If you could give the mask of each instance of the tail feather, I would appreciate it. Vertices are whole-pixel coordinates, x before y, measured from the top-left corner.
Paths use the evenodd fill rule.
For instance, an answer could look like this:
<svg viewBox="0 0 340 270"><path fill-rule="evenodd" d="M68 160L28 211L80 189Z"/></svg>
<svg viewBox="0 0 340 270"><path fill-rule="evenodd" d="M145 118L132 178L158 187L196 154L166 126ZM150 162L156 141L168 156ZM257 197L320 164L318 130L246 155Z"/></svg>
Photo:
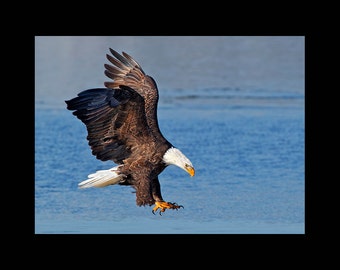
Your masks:
<svg viewBox="0 0 340 270"><path fill-rule="evenodd" d="M117 170L119 166L117 166L107 170L100 170L95 173L88 175L88 179L81 182L78 185L79 188L100 187L104 187L109 185L113 185L118 183L125 178L125 174L120 174Z"/></svg>

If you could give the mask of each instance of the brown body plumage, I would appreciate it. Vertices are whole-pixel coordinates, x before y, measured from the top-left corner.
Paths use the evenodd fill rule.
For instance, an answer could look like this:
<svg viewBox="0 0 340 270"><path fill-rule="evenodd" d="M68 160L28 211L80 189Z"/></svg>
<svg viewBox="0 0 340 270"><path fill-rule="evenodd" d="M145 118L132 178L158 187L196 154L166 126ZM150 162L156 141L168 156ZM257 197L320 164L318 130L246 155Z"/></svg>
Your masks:
<svg viewBox="0 0 340 270"><path fill-rule="evenodd" d="M94 178L84 181L86 187L94 186L101 187L111 184L130 185L136 189L136 202L137 206L157 204L152 211L160 209L160 213L168 209L177 209L181 207L174 203L165 202L162 198L158 176L167 166L171 164L179 166L193 176L195 172L190 161L163 136L159 128L157 117L158 91L157 86L153 78L145 74L141 67L132 57L125 53L120 54L110 48L113 57L107 54L107 58L113 65L105 64L105 74L113 80L105 83L106 88L89 89L79 93L77 97L67 101L67 109L74 110L73 114L79 118L86 126L88 133L87 139L92 150L92 154L102 161L111 160L120 166L101 172L97 172Z"/></svg>

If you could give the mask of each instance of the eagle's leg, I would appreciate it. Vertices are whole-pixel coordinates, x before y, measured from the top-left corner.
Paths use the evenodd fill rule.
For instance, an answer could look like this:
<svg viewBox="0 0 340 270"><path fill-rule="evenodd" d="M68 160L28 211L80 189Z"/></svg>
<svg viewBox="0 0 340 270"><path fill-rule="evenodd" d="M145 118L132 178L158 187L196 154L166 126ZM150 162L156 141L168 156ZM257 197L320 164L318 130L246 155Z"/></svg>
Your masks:
<svg viewBox="0 0 340 270"><path fill-rule="evenodd" d="M155 202L155 206L152 211L153 214L159 210L159 214L163 213L166 209L175 209L177 210L182 207L183 208L185 208L181 205L176 204L178 203L165 202L162 197L161 193L160 184L158 178L159 177L157 177L152 180L152 195Z"/></svg>
<svg viewBox="0 0 340 270"><path fill-rule="evenodd" d="M183 208L185 208L181 205L176 204L178 203L174 203L162 201L157 201L155 202L155 206L152 211L152 212L154 215L156 211L157 212L158 209L160 209L159 213L161 216L161 213L165 211L167 209L175 209L177 210L182 207Z"/></svg>

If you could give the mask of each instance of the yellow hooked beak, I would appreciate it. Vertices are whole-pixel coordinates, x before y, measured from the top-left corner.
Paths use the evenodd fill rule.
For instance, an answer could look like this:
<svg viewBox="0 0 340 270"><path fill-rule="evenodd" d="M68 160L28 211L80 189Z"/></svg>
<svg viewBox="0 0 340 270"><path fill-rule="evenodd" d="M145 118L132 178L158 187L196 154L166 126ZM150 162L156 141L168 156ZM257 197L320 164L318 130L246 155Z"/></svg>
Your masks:
<svg viewBox="0 0 340 270"><path fill-rule="evenodd" d="M186 170L189 174L191 177L195 175L195 170L192 166L188 165L186 165Z"/></svg>

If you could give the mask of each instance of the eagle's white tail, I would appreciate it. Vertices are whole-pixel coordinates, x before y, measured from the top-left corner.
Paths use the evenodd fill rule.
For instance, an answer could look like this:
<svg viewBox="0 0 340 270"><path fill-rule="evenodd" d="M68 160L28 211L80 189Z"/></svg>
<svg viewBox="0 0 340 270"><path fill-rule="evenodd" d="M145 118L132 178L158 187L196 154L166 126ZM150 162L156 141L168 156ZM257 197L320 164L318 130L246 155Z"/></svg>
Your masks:
<svg viewBox="0 0 340 270"><path fill-rule="evenodd" d="M100 170L95 173L88 175L88 179L81 182L78 185L79 188L100 187L104 187L109 185L113 185L118 183L125 178L125 174L120 174L117 170L119 166L117 166L107 170Z"/></svg>

